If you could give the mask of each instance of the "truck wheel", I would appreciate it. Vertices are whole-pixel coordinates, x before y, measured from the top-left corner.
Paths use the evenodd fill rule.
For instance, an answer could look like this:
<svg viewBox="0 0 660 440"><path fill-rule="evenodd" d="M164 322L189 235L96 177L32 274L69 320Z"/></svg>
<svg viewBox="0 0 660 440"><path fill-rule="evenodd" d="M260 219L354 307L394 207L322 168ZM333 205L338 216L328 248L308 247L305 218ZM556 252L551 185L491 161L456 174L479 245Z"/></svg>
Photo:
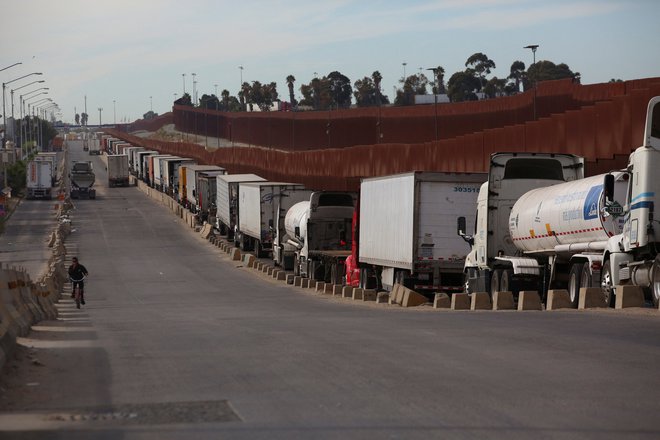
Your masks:
<svg viewBox="0 0 660 440"><path fill-rule="evenodd" d="M652 280L651 290L652 298L654 306L657 308L660 301L660 256L656 256L656 258L653 264L651 282Z"/></svg>
<svg viewBox="0 0 660 440"><path fill-rule="evenodd" d="M497 292L501 291L501 287L502 269L496 269L492 271L492 273L490 283L490 291L491 297L496 292Z"/></svg>
<svg viewBox="0 0 660 440"><path fill-rule="evenodd" d="M568 292L573 306L577 308L579 300L579 292L582 287L591 287L591 276L588 265L583 262L577 262L572 265L569 275Z"/></svg>
<svg viewBox="0 0 660 440"><path fill-rule="evenodd" d="M501 271L500 287L501 291L510 291L515 295L519 292L516 284L513 278L513 269L505 269Z"/></svg>
<svg viewBox="0 0 660 440"><path fill-rule="evenodd" d="M612 277L610 263L608 259L603 263L603 267L601 275L601 290L602 290L605 302L611 307L615 306L615 289L612 283Z"/></svg>

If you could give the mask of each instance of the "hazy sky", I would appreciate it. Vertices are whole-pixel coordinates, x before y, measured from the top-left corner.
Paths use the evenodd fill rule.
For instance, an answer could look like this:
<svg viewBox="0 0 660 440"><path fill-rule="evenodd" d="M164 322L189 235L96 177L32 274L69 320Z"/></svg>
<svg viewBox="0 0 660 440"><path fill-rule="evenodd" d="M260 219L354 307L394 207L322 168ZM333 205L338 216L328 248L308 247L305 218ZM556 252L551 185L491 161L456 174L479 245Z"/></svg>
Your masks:
<svg viewBox="0 0 660 440"><path fill-rule="evenodd" d="M0 81L6 82L32 72L43 72L43 77L34 76L6 85L7 115L11 115L10 90L40 79L47 81L15 91L15 116L19 113L18 96L41 86L49 87L49 96L60 105L64 121L73 121L75 112L83 112L86 94L90 124L98 124L100 106L104 124L114 120L113 100L117 122L136 120L151 108L159 114L169 111L175 94L182 96L184 72L187 92L192 90L192 72L196 73L198 96L226 89L236 96L242 75L243 81L277 82L280 98L289 100L285 79L290 73L296 77L296 98L300 98L299 85L336 70L347 76L353 83L377 70L383 75L382 92L390 97L405 69L407 75L439 65L445 68L447 80L455 71L464 70L467 57L481 51L495 61L497 67L491 75L507 77L513 60L531 64L533 54L522 46L539 44L536 59L563 63L582 74L582 84L660 76L660 0L401 0L397 1L341 0L206 1L138 0L91 1L73 0L2 0L0 69L20 61L24 64L0 72Z"/></svg>

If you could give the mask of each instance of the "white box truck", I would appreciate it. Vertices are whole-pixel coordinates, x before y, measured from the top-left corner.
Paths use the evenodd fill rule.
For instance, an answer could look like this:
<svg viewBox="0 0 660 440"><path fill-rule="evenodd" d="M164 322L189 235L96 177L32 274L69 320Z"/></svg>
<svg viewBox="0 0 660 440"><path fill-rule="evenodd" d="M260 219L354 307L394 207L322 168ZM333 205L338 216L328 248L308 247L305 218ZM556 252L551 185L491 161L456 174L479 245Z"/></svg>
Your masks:
<svg viewBox="0 0 660 440"><path fill-rule="evenodd" d="M216 176L216 228L220 231L221 235L226 235L228 240L233 240L239 212L238 202L240 183L266 181L263 178L255 174L229 174Z"/></svg>
<svg viewBox="0 0 660 440"><path fill-rule="evenodd" d="M199 172L218 171L226 172L225 168L213 165L191 165L185 167L185 195L184 206L188 208L191 212L196 213L197 211L197 180Z"/></svg>
<svg viewBox="0 0 660 440"><path fill-rule="evenodd" d="M274 182L248 182L239 184L239 204L238 229L234 239L244 251L254 250L258 257L265 257L272 249L275 242L276 232L279 228L284 228L284 217L289 208L299 201L309 199L311 191L305 189L302 184Z"/></svg>
<svg viewBox="0 0 660 440"><path fill-rule="evenodd" d="M125 186L129 186L129 170L128 155L122 154L113 155L109 154L107 157L107 163L108 185L110 187Z"/></svg>
<svg viewBox="0 0 660 440"><path fill-rule="evenodd" d="M360 187L358 257L360 272L360 283L363 288L381 288L389 290L397 283L427 295L440 291L450 293L463 290L463 264L470 247L456 235L457 217L473 215L480 186L487 178L486 174L470 173L413 172L382 177L363 179Z"/></svg>
<svg viewBox="0 0 660 440"><path fill-rule="evenodd" d="M38 198L43 199L52 199L52 166L50 161L42 160L34 160L27 163L26 178L27 199L34 199Z"/></svg>

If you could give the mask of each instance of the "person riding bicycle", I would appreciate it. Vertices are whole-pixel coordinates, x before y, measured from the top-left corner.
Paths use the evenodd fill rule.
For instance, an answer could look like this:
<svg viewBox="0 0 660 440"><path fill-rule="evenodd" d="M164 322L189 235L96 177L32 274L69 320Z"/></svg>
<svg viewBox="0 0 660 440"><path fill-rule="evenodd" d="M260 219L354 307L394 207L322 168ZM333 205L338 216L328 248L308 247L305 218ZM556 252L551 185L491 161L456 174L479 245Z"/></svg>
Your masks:
<svg viewBox="0 0 660 440"><path fill-rule="evenodd" d="M72 293L71 297L74 298L75 296L75 289L77 285L79 287L81 304L85 305L84 296L84 278L88 275L88 271L83 265L79 263L77 257L72 257L72 263L68 270L69 277L72 283Z"/></svg>

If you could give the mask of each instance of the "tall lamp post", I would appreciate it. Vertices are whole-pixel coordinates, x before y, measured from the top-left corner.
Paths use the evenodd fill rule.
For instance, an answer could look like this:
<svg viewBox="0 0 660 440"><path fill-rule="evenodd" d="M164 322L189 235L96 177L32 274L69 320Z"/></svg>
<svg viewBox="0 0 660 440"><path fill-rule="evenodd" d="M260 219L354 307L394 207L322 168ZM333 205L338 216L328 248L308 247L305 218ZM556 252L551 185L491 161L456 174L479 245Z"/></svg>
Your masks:
<svg viewBox="0 0 660 440"><path fill-rule="evenodd" d="M13 89L10 90L11 103L11 115L13 121L14 119L14 91L16 91L36 83L43 83L46 81L44 80L36 80L24 85L17 88ZM15 130L12 130L12 140L15 144L16 142Z"/></svg>
<svg viewBox="0 0 660 440"><path fill-rule="evenodd" d="M116 100L113 100L113 118L114 124L116 127Z"/></svg>
<svg viewBox="0 0 660 440"><path fill-rule="evenodd" d="M535 75L534 85L533 110L533 115L535 121L537 117L536 110L537 86L536 76L539 74L537 72ZM536 51L539 46L538 44L533 44L524 47L525 49L529 49L532 51L533 55L533 65L534 67L536 63L535 59L535 55Z"/></svg>
<svg viewBox="0 0 660 440"><path fill-rule="evenodd" d="M42 73L40 72L32 72L34 73L27 74L20 77L7 82L2 83L3 105L3 114L5 129L6 129L6 119L5 98L5 93L6 85L24 78L34 75L42 75Z"/></svg>
<svg viewBox="0 0 660 440"><path fill-rule="evenodd" d="M25 111L25 104L26 100L31 99L26 95L30 95L36 92L43 90L49 90L49 87L43 87L30 91L19 96L20 117L21 121L20 128L20 139L21 149L23 149L24 142L27 138L27 125L25 131L25 136L23 136L23 122ZM34 96L38 96L42 93L36 95Z"/></svg>
<svg viewBox="0 0 660 440"><path fill-rule="evenodd" d="M99 114L99 129L101 128L102 124L102 114L103 108L101 107L98 108Z"/></svg>
<svg viewBox="0 0 660 440"><path fill-rule="evenodd" d="M20 65L23 63L19 62L3 68L1 70L0 68L0 72L7 70L18 65ZM2 115L3 119L3 125L4 123L5 114L4 103L4 83L3 86L3 111Z"/></svg>
<svg viewBox="0 0 660 440"><path fill-rule="evenodd" d="M435 136L435 140L437 141L439 137L438 129L437 106L437 97L439 85L438 82L438 77L437 73L439 68L427 68L426 70L432 71L434 78L433 84L434 102Z"/></svg>

